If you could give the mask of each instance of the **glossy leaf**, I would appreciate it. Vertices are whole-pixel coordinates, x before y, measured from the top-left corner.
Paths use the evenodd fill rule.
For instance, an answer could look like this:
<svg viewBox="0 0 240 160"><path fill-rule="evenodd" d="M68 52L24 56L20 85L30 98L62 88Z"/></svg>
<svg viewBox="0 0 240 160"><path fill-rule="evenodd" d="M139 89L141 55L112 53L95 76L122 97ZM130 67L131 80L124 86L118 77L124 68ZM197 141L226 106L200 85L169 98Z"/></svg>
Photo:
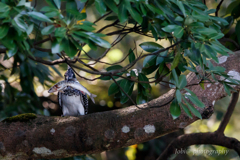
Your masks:
<svg viewBox="0 0 240 160"><path fill-rule="evenodd" d="M52 33L55 28L53 25L50 25L46 27L41 31L42 35L47 35L51 33Z"/></svg>
<svg viewBox="0 0 240 160"><path fill-rule="evenodd" d="M7 34L9 29L9 26L7 25L1 25L0 28L0 39L4 38Z"/></svg>
<svg viewBox="0 0 240 160"><path fill-rule="evenodd" d="M77 52L78 51L76 47L71 41L67 39L63 39L62 44L61 42L62 47L67 55L70 57L74 57Z"/></svg>
<svg viewBox="0 0 240 160"><path fill-rule="evenodd" d="M196 93L194 93L190 90L186 88L185 89L186 91L192 95L184 95L189 98L193 103L194 104L199 107L201 108L205 108L205 106L203 102L201 102L195 94Z"/></svg>
<svg viewBox="0 0 240 160"><path fill-rule="evenodd" d="M199 118L202 119L202 117L198 110L192 105L184 98L183 98L188 107L193 114Z"/></svg>
<svg viewBox="0 0 240 160"><path fill-rule="evenodd" d="M33 18L39 20L39 21L48 22L52 23L52 20L48 18L48 17L43 14L39 12L31 11L33 12L28 12L28 15Z"/></svg>
<svg viewBox="0 0 240 160"><path fill-rule="evenodd" d="M184 89L182 88L186 87L187 83L186 76L184 75L180 75L179 78L179 83L178 88L180 89Z"/></svg>
<svg viewBox="0 0 240 160"><path fill-rule="evenodd" d="M180 104L182 100L182 96L180 90L178 88L176 91L176 98L178 103Z"/></svg>
<svg viewBox="0 0 240 160"><path fill-rule="evenodd" d="M132 49L130 49L129 52L130 53L128 57L129 59L129 63L132 63L135 59L135 55Z"/></svg>
<svg viewBox="0 0 240 160"><path fill-rule="evenodd" d="M127 10L124 4L125 3L121 3L119 6L118 16L121 23L122 23L126 21L127 21L128 17Z"/></svg>
<svg viewBox="0 0 240 160"><path fill-rule="evenodd" d="M154 52L161 49L162 48L164 48L162 46L157 43L153 42L143 42L145 43L141 43L139 46L144 50L148 52Z"/></svg>
<svg viewBox="0 0 240 160"><path fill-rule="evenodd" d="M135 83L131 81L126 79L122 79L124 80L121 80L120 86L126 93L130 93L130 90L131 88L134 84ZM123 93L122 91L122 95L126 95Z"/></svg>
<svg viewBox="0 0 240 160"><path fill-rule="evenodd" d="M139 73L138 78L139 81L149 82L148 78L143 74L141 73ZM150 85L147 83L139 83L146 89L148 89Z"/></svg>
<svg viewBox="0 0 240 160"><path fill-rule="evenodd" d="M181 105L180 105L188 116L192 119L192 117L191 113L188 108L185 104L181 103Z"/></svg>
<svg viewBox="0 0 240 160"><path fill-rule="evenodd" d="M155 55L149 55L151 56L147 56L144 60L143 63L143 67L146 68L152 66L156 64L156 60L157 56Z"/></svg>
<svg viewBox="0 0 240 160"><path fill-rule="evenodd" d="M170 112L174 120L175 119L179 117L181 113L181 109L177 101L177 99L174 99L171 104L170 107Z"/></svg>
<svg viewBox="0 0 240 160"><path fill-rule="evenodd" d="M117 14L118 14L118 8L114 2L113 0L104 0L105 3L108 7L110 9Z"/></svg>
<svg viewBox="0 0 240 160"><path fill-rule="evenodd" d="M114 94L115 94L120 91L119 87L116 83L112 83L109 88L108 91L108 95L110 96ZM120 80L116 82L118 83L119 84L120 84L122 80Z"/></svg>

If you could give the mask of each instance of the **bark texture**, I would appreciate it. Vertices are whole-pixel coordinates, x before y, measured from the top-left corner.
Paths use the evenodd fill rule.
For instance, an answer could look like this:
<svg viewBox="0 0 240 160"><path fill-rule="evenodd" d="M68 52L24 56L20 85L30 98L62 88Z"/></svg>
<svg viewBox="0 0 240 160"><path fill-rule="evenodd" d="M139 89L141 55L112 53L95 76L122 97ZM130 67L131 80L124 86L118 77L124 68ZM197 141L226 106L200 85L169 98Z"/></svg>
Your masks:
<svg viewBox="0 0 240 160"><path fill-rule="evenodd" d="M127 108L104 112L91 114L85 116L75 117L52 117L40 116L38 115L35 117L31 115L29 119L25 115L23 122L21 122L21 116L17 119L12 119L7 122L0 122L0 159L25 159L54 158L72 157L71 156L86 154L90 154L112 149L124 147L156 138L185 127L198 119L195 116L192 120L183 113L182 113L180 117L174 120L173 120L169 111L170 104L158 108L155 106L160 106L170 101L174 95L174 90L171 90L162 96L147 103L138 106L144 109L138 109L134 106L127 107ZM193 91L206 106L204 109L198 108L203 118L208 118L212 115L214 103L219 99L226 96L223 86L219 83L205 83L205 91L198 85L194 85L188 88ZM226 72L231 75L236 79L240 80L240 68L239 64L240 60L240 52L235 52L235 54L228 57L223 56L219 58L219 64L215 64L226 68ZM187 76L188 84L197 84L199 81L193 72ZM233 87L238 90L238 86ZM154 106L155 108L150 108Z"/></svg>

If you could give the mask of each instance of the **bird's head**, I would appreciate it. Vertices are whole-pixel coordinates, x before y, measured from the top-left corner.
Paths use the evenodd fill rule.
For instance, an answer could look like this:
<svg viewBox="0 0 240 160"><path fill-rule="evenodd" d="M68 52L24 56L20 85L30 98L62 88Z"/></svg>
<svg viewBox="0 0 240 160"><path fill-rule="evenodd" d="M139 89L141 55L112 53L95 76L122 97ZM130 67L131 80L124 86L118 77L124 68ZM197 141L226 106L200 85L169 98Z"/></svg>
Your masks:
<svg viewBox="0 0 240 160"><path fill-rule="evenodd" d="M74 72L70 66L68 66L68 68L65 74L64 74L66 82L67 81L75 81L76 79L75 73Z"/></svg>

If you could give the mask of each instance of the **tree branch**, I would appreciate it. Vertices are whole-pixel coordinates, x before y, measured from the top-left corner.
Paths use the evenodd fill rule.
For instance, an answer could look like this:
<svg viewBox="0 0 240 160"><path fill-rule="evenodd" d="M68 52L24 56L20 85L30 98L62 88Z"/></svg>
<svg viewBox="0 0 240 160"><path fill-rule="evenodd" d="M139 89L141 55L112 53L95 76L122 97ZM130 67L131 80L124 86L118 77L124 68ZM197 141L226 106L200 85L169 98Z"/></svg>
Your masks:
<svg viewBox="0 0 240 160"><path fill-rule="evenodd" d="M215 16L218 17L218 12L224 0L221 0L217 7L215 12Z"/></svg>
<svg viewBox="0 0 240 160"><path fill-rule="evenodd" d="M224 136L223 134L220 134L216 132L210 133L212 132L207 132L209 133L201 133L187 134L180 136L169 144L169 145L161 155L159 156L157 160L164 160L168 159L169 156L175 153L176 153L176 151L187 147L193 145L201 144L205 144L218 145L226 147L230 149L234 149L238 154L240 157L240 143L237 139Z"/></svg>
<svg viewBox="0 0 240 160"><path fill-rule="evenodd" d="M13 122L0 122L0 159L12 159L16 158L24 160L31 158L35 159L46 158L58 158L69 157L84 154L98 153L107 150L125 147L130 145L144 142L158 137L185 127L198 119L197 117L190 118L183 112L179 118L173 120L169 111L170 105L168 102L174 97L174 90L170 90L169 92L156 99L144 104L139 105L142 109L137 109L134 105L127 108L75 117L54 117L38 116L29 120L25 117L17 117L21 120L25 120L25 122L15 122L16 118L7 119ZM213 112L213 104L218 100L228 95L224 90L224 86L219 83L215 83L210 86L205 85L205 91L199 85L187 87L194 92L205 105L205 108L197 108L203 118L209 118ZM189 144L198 143L208 141L208 144L216 143L236 150L239 148L239 142L235 139L226 137L222 134L216 132L207 137L203 135L203 139L198 138L196 133L192 142L181 143L182 147ZM229 56L225 62L221 62L221 64L212 63L216 65L225 67L228 74L233 73L239 78L240 68L240 51ZM194 73L190 73L187 77L188 84L193 84L199 82L199 80ZM239 86L234 86L234 90L239 90ZM217 141L219 136L224 141ZM168 105L160 107L163 103ZM182 142L183 137L178 140ZM175 143L180 144L175 142L173 145L175 148ZM158 108L150 108L158 106Z"/></svg>
<svg viewBox="0 0 240 160"><path fill-rule="evenodd" d="M239 95L239 91L234 93L233 92L231 100L226 113L217 131L216 132L222 133L222 135L230 119L236 105L238 101Z"/></svg>

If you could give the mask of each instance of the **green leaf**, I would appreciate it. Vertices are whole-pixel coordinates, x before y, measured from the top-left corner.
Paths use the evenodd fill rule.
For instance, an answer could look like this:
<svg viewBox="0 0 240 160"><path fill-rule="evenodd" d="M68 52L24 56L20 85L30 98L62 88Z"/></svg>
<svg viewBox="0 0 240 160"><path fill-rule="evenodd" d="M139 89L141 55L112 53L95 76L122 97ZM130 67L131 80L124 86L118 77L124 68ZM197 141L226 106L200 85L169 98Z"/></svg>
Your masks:
<svg viewBox="0 0 240 160"><path fill-rule="evenodd" d="M238 43L239 44L240 44L240 19L239 22L238 20L235 28L235 33L237 37Z"/></svg>
<svg viewBox="0 0 240 160"><path fill-rule="evenodd" d="M129 56L129 63L132 63L135 59L135 55L132 49L130 49L129 52L130 53Z"/></svg>
<svg viewBox="0 0 240 160"><path fill-rule="evenodd" d="M131 88L134 84L135 83L131 81L126 79L122 79L124 80L121 80L120 86L128 95L130 92ZM123 97L125 95L121 90Z"/></svg>
<svg viewBox="0 0 240 160"><path fill-rule="evenodd" d="M224 89L229 96L231 96L231 91L232 87L231 87L225 83L223 83L224 87Z"/></svg>
<svg viewBox="0 0 240 160"><path fill-rule="evenodd" d="M54 53L60 53L62 51L61 46L61 45L55 38L52 43L51 52Z"/></svg>
<svg viewBox="0 0 240 160"><path fill-rule="evenodd" d="M39 11L43 12L47 12L56 11L58 10L54 7L46 6L44 7Z"/></svg>
<svg viewBox="0 0 240 160"><path fill-rule="evenodd" d="M124 68L122 66L118 65L113 65L115 66L111 66L105 69L108 71L113 71L118 70Z"/></svg>
<svg viewBox="0 0 240 160"><path fill-rule="evenodd" d="M106 7L104 3L103 4L103 0L95 0L95 5L98 12L102 15L105 13L107 8Z"/></svg>
<svg viewBox="0 0 240 160"><path fill-rule="evenodd" d="M27 31L28 26L27 25L19 16L16 16L12 21L13 26L17 28L18 29L19 29L24 32Z"/></svg>
<svg viewBox="0 0 240 160"><path fill-rule="evenodd" d="M143 19L141 15L142 14L139 14L137 10L132 7L131 6L128 10L130 14L133 18L135 20L140 24L142 23Z"/></svg>
<svg viewBox="0 0 240 160"><path fill-rule="evenodd" d="M202 108L206 107L205 106L204 103L201 102L195 94L196 93L194 93L188 89L186 88L184 88L185 90L191 94L192 95L186 95L185 93L185 96L189 98L193 103L194 104L199 107Z"/></svg>
<svg viewBox="0 0 240 160"><path fill-rule="evenodd" d="M62 47L66 53L70 58L74 57L77 52L78 51L76 47L72 42L67 39L63 39L62 44L61 43Z"/></svg>
<svg viewBox="0 0 240 160"><path fill-rule="evenodd" d="M139 46L144 50L148 52L154 52L159 50L163 48L162 46L157 43L153 42L143 42L145 43L141 43Z"/></svg>
<svg viewBox="0 0 240 160"><path fill-rule="evenodd" d="M176 92L176 98L178 103L180 104L182 99L182 97L181 93L179 89L177 89Z"/></svg>
<svg viewBox="0 0 240 160"><path fill-rule="evenodd" d="M213 34L218 32L214 29L210 28L204 28L206 27L202 28L193 29L191 30L198 34L208 35Z"/></svg>
<svg viewBox="0 0 240 160"><path fill-rule="evenodd" d="M29 26L26 32L27 32L27 35L30 35L32 32L34 28L34 24L33 24L29 25Z"/></svg>
<svg viewBox="0 0 240 160"><path fill-rule="evenodd" d="M136 100L136 101L138 105L141 104L148 102L147 101L147 97L142 94L138 94Z"/></svg>
<svg viewBox="0 0 240 160"><path fill-rule="evenodd" d="M143 14L145 17L147 14L147 12L143 4L141 3L140 2L140 7Z"/></svg>
<svg viewBox="0 0 240 160"><path fill-rule="evenodd" d="M171 70L172 70L177 67L180 61L181 55L181 50L178 50L176 56L175 56L171 66Z"/></svg>
<svg viewBox="0 0 240 160"><path fill-rule="evenodd" d="M104 0L105 3L108 7L110 9L117 14L118 14L118 8L114 2L113 0Z"/></svg>
<svg viewBox="0 0 240 160"><path fill-rule="evenodd" d="M178 77L175 69L172 70L172 75L174 79L176 87L177 86L179 86Z"/></svg>
<svg viewBox="0 0 240 160"><path fill-rule="evenodd" d="M182 88L186 87L187 83L186 76L184 75L180 75L179 78L179 83L178 88L180 89L184 89Z"/></svg>
<svg viewBox="0 0 240 160"><path fill-rule="evenodd" d="M159 69L158 72L160 76L166 76L169 72L170 74L169 68L164 64L166 63L162 63L159 65Z"/></svg>
<svg viewBox="0 0 240 160"><path fill-rule="evenodd" d="M167 25L167 26L162 28L162 30L166 32L170 32L170 33L174 31L176 29L174 28L180 27L182 26L174 25Z"/></svg>
<svg viewBox="0 0 240 160"><path fill-rule="evenodd" d="M184 28L180 26L178 26L174 29L173 34L176 38L181 38L182 37L184 32Z"/></svg>
<svg viewBox="0 0 240 160"><path fill-rule="evenodd" d="M160 9L151 5L147 4L147 6L151 11L160 15L164 15L164 12Z"/></svg>
<svg viewBox="0 0 240 160"><path fill-rule="evenodd" d="M183 98L188 107L193 114L199 118L202 119L202 117L198 110L193 106L184 98Z"/></svg>
<svg viewBox="0 0 240 160"><path fill-rule="evenodd" d="M152 66L145 68L146 67L142 68L142 72L140 72L146 75L148 75L152 73L157 69L158 69L158 66L156 65L152 65Z"/></svg>
<svg viewBox="0 0 240 160"><path fill-rule="evenodd" d="M122 23L128 20L128 16L126 7L125 7L124 3L121 3L119 6L118 16L121 23Z"/></svg>
<svg viewBox="0 0 240 160"><path fill-rule="evenodd" d="M52 20L48 18L48 17L43 14L39 12L31 11L33 12L28 12L29 16L40 21L52 23Z"/></svg>
<svg viewBox="0 0 240 160"><path fill-rule="evenodd" d="M61 0L53 0L58 9L60 9L61 5Z"/></svg>
<svg viewBox="0 0 240 160"><path fill-rule="evenodd" d="M168 50L161 52L158 56L156 60L156 65L158 65L163 62L166 57L167 59Z"/></svg>
<svg viewBox="0 0 240 160"><path fill-rule="evenodd" d="M115 94L120 91L119 87L116 83L112 83L109 88L108 90L108 94L109 96ZM120 80L116 82L118 83L119 84L120 84L122 80Z"/></svg>
<svg viewBox="0 0 240 160"><path fill-rule="evenodd" d="M141 73L139 73L138 78L139 81L142 81L149 82L148 78L143 74ZM147 83L139 83L146 89L148 89L150 85Z"/></svg>
<svg viewBox="0 0 240 160"><path fill-rule="evenodd" d="M171 104L170 107L170 112L174 120L175 119L179 117L181 113L181 109L179 105L178 104L176 99L174 99Z"/></svg>
<svg viewBox="0 0 240 160"><path fill-rule="evenodd" d="M9 26L5 24L3 25L1 25L0 28L0 39L4 38L7 34L9 29Z"/></svg>
<svg viewBox="0 0 240 160"><path fill-rule="evenodd" d="M188 116L192 119L192 117L191 113L185 104L182 103L180 104L183 109Z"/></svg>
<svg viewBox="0 0 240 160"><path fill-rule="evenodd" d="M203 90L205 90L204 81L203 81L199 84Z"/></svg>
<svg viewBox="0 0 240 160"><path fill-rule="evenodd" d="M46 27L41 31L42 35L47 35L51 33L52 33L55 28L53 25L50 25Z"/></svg>
<svg viewBox="0 0 240 160"><path fill-rule="evenodd" d="M58 37L63 38L66 34L66 28L62 27L57 27L59 28L56 28L55 32L55 36Z"/></svg>
<svg viewBox="0 0 240 160"><path fill-rule="evenodd" d="M149 55L151 56L147 56L144 60L143 63L143 67L146 68L152 66L156 64L156 60L157 56L155 55Z"/></svg>
<svg viewBox="0 0 240 160"><path fill-rule="evenodd" d="M184 16L185 18L186 16L186 12L183 4L182 1L177 1L177 4Z"/></svg>
<svg viewBox="0 0 240 160"><path fill-rule="evenodd" d="M0 2L0 12L8 12L10 9L10 7L4 3Z"/></svg>
<svg viewBox="0 0 240 160"><path fill-rule="evenodd" d="M8 57L9 58L13 56L17 53L18 48L16 44L14 43L12 44L14 44L11 49L7 50L6 53Z"/></svg>

